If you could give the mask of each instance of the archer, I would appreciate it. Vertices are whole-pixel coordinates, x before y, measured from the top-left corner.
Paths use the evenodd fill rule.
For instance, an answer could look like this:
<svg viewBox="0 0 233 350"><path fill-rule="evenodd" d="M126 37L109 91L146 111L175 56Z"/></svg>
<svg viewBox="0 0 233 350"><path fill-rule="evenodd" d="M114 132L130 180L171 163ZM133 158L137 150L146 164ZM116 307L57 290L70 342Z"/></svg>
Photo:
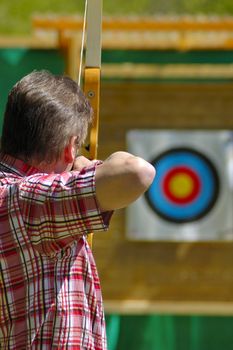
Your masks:
<svg viewBox="0 0 233 350"><path fill-rule="evenodd" d="M115 152L103 162L75 156L85 140L92 117L92 108L76 82L67 77L57 76L44 71L30 73L15 85L9 94L4 117L0 159L0 207L1 237L0 241L1 281L0 297L1 309L0 338L1 349L78 349L106 349L106 333L100 285L94 259L86 239L87 234L108 229L113 210L125 207L137 199L152 183L155 173L154 167L142 159L125 152Z"/></svg>

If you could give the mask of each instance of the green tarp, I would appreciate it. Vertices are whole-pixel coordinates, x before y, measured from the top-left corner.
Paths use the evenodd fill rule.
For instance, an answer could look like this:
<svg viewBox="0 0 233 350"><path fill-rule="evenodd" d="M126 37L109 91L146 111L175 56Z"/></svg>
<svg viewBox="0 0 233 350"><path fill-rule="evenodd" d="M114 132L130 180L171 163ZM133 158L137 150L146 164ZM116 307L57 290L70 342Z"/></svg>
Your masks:
<svg viewBox="0 0 233 350"><path fill-rule="evenodd" d="M233 317L193 316L156 315L135 316L107 315L106 319L109 350L198 350L233 350Z"/></svg>
<svg viewBox="0 0 233 350"><path fill-rule="evenodd" d="M46 69L56 74L61 74L64 70L64 60L61 54L56 50L31 50L22 48L11 48L9 49L0 49L0 117L0 131L1 131L3 115L8 94L13 85L24 76L34 70Z"/></svg>

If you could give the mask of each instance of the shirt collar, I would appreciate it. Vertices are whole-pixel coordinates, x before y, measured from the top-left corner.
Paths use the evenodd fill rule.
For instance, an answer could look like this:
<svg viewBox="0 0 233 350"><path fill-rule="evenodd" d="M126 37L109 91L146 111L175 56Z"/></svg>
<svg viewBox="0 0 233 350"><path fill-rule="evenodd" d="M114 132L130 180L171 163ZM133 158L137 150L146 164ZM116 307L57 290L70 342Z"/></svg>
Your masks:
<svg viewBox="0 0 233 350"><path fill-rule="evenodd" d="M36 168L26 163L19 159L18 159L6 154L0 154L0 171L10 173L21 176L28 176L39 172L40 171Z"/></svg>

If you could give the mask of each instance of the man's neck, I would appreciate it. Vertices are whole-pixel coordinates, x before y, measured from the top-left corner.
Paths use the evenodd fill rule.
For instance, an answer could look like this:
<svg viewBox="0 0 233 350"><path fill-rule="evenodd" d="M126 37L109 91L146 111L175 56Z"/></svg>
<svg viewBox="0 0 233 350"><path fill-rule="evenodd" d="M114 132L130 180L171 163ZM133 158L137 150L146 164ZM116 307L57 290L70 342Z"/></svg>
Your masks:
<svg viewBox="0 0 233 350"><path fill-rule="evenodd" d="M72 164L68 164L64 162L61 160L51 162L43 161L39 162L35 160L31 160L28 162L26 162L30 165L36 168L42 172L49 174L58 173L58 174L66 171L70 171L72 167Z"/></svg>

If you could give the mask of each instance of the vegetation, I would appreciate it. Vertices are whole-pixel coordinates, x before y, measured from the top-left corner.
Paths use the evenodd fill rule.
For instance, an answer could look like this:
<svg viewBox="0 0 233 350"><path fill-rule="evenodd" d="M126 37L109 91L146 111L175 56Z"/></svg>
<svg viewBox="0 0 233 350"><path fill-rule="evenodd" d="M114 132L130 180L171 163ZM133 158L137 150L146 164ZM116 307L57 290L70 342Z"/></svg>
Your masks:
<svg viewBox="0 0 233 350"><path fill-rule="evenodd" d="M114 15L118 14L121 15L135 14L140 15L147 14L154 15L165 14L170 15L189 14L194 15L198 14L213 15L233 15L233 0L147 0L104 0L104 13ZM34 14L72 14L83 13L84 1L86 0L68 0L64 1L60 0L0 0L0 34L4 35L7 34L18 35L29 34L31 30L31 16Z"/></svg>

